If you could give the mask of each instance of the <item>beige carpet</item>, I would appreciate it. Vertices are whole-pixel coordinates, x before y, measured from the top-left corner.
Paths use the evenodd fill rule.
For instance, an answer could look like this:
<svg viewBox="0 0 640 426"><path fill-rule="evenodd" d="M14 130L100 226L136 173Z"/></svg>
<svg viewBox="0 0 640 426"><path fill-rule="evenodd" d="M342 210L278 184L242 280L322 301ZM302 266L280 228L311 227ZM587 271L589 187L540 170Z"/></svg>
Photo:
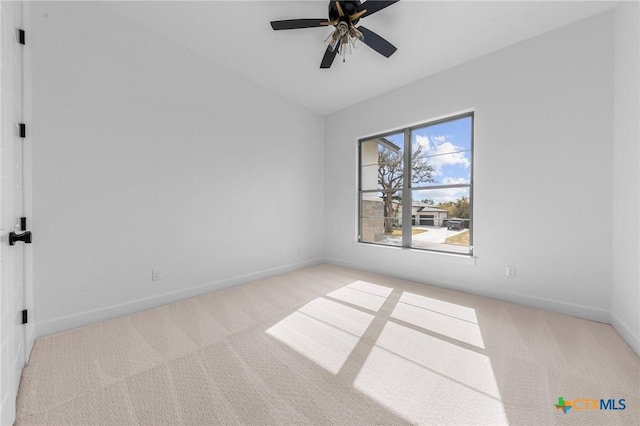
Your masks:
<svg viewBox="0 0 640 426"><path fill-rule="evenodd" d="M174 424L342 424L346 425L397 424L515 424L538 425L561 424L586 425L638 424L640 396L639 359L610 326L531 308L328 265L320 265L37 340L28 366L24 371L18 399L17 424ZM626 410L577 410L587 403L580 402L566 413L553 407L561 396L566 402L578 399L625 399Z"/></svg>

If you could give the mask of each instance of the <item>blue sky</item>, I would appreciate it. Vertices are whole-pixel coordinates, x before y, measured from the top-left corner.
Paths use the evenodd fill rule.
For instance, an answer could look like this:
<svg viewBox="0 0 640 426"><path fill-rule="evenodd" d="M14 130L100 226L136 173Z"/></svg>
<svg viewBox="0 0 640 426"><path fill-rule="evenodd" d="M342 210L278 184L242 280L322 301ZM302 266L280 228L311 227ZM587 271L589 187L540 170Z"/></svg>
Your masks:
<svg viewBox="0 0 640 426"><path fill-rule="evenodd" d="M455 121L445 122L414 130L412 136L412 150L421 147L429 159L429 163L435 168L434 177L437 182L420 184L421 186L428 185L438 185L454 183L470 183L471 147L471 117L466 117Z"/></svg>
<svg viewBox="0 0 640 426"><path fill-rule="evenodd" d="M420 186L429 186L462 183L469 183L471 176L471 152L472 120L470 116L458 119L427 126L413 130L411 144L413 151L420 145L434 170L433 178L437 182L429 183L413 184L413 187ZM437 204L449 201L454 201L463 196L469 197L469 188L446 188L448 189L415 190L413 194L414 203L424 199L431 199ZM403 133L387 136L387 139L399 146L403 146Z"/></svg>

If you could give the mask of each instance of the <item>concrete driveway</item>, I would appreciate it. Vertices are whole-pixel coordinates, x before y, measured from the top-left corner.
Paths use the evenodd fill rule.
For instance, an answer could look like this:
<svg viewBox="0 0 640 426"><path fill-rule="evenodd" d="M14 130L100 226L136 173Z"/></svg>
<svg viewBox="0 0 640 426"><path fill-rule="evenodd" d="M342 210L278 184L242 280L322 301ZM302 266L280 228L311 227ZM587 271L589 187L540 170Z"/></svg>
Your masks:
<svg viewBox="0 0 640 426"><path fill-rule="evenodd" d="M469 247L465 245L445 244L445 239L452 236L459 234L466 231L466 229L461 231L455 230L449 230L445 227L427 226L416 226L417 229L426 229L428 232L417 234L412 236L412 247L416 248L440 251L444 251L457 253L468 254L469 252ZM398 246L402 246L402 238L399 236L384 236L382 242L380 243Z"/></svg>
<svg viewBox="0 0 640 426"><path fill-rule="evenodd" d="M421 226L417 227L414 227L414 229L426 229L428 232L413 235L412 241L415 243L419 242L440 243L444 243L447 237L448 238L466 231L466 229L461 231L455 230L449 230L445 227L427 226Z"/></svg>

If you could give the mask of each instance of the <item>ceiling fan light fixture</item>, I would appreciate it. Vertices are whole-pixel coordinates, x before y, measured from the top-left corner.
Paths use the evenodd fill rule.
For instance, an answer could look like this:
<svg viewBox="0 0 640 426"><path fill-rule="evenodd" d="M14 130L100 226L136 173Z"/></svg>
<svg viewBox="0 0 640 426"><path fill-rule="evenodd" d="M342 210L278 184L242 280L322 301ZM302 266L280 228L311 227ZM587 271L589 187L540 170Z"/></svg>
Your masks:
<svg viewBox="0 0 640 426"><path fill-rule="evenodd" d="M324 43L330 51L334 51L343 38L348 32L348 28L346 22L340 22L337 26L335 30L324 40Z"/></svg>
<svg viewBox="0 0 640 426"><path fill-rule="evenodd" d="M364 42L364 37L363 33L356 28L357 27L352 26L348 33L349 35L349 40L351 44L354 48L359 48Z"/></svg>
<svg viewBox="0 0 640 426"><path fill-rule="evenodd" d="M351 44L350 44L348 36L343 36L341 40L340 50L340 54L344 57L344 56L352 54Z"/></svg>
<svg viewBox="0 0 640 426"><path fill-rule="evenodd" d="M336 33L334 30L324 41L324 45L331 51L334 51L336 48L340 39L339 37L335 37Z"/></svg>

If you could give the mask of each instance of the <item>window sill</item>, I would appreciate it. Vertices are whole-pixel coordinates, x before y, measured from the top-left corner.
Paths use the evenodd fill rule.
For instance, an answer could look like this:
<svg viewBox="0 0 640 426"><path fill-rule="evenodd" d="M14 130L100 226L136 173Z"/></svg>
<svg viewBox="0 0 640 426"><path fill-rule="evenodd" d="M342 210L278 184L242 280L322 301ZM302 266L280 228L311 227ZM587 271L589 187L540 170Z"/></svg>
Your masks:
<svg viewBox="0 0 640 426"><path fill-rule="evenodd" d="M359 250L367 250L371 249L376 250L391 250L412 253L409 255L421 255L434 256L438 258L438 261L450 262L460 264L465 264L469 266L476 266L477 257L473 255L457 253L426 250L403 247L378 244L371 243L353 242L353 247Z"/></svg>

